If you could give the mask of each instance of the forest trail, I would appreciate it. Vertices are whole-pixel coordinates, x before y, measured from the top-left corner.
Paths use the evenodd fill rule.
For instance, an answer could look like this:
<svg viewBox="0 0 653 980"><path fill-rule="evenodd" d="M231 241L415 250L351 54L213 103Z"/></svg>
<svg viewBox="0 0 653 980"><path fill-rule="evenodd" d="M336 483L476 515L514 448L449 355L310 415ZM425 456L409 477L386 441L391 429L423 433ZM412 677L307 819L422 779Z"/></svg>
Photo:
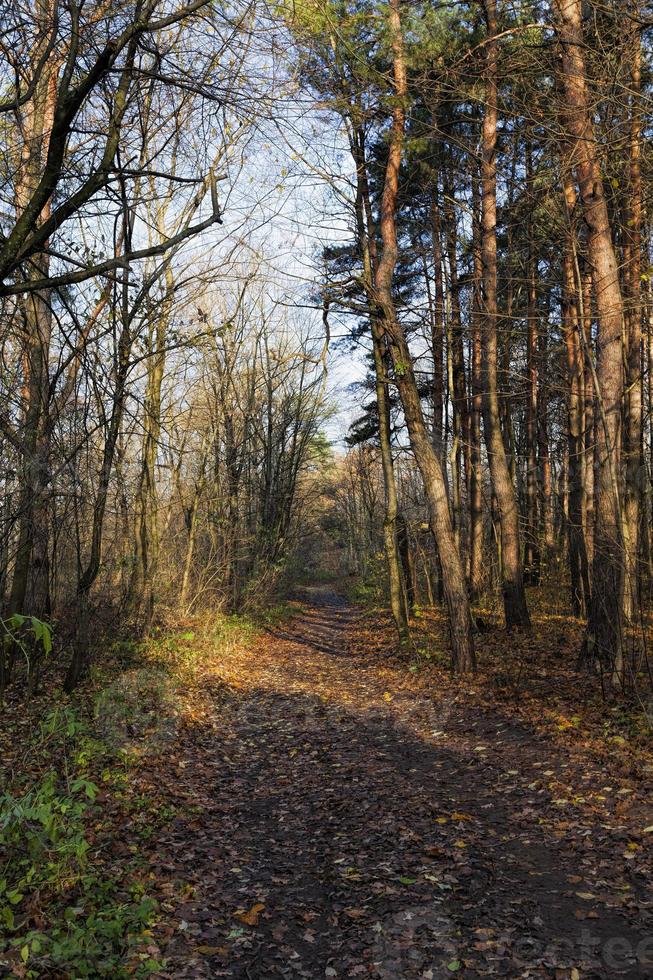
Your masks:
<svg viewBox="0 0 653 980"><path fill-rule="evenodd" d="M582 770L556 746L522 726L474 709L465 695L430 696L411 688L407 667L348 653L348 635L358 613L332 591L318 587L306 593L307 608L253 651L225 665L229 692L216 696L213 722L200 733L185 731L170 771L156 774L161 786L180 806L179 816L156 842L152 872L185 886L188 899L165 918L155 938L168 962L163 977L306 978L420 978L497 976L512 977L653 977L653 950L649 886L628 853L631 834L612 792L600 793L607 776L588 765ZM561 799L549 788L554 784L573 788L569 799Z"/></svg>

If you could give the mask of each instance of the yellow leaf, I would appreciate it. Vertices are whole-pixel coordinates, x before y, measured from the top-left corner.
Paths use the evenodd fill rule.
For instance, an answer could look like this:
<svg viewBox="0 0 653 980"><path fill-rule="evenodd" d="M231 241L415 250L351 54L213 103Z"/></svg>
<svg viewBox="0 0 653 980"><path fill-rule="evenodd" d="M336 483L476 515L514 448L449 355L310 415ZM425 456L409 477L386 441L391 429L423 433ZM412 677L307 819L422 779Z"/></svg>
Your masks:
<svg viewBox="0 0 653 980"><path fill-rule="evenodd" d="M264 903L256 903L247 911L238 911L235 913L235 917L248 926L256 927L258 924L259 916L265 907Z"/></svg>
<svg viewBox="0 0 653 980"><path fill-rule="evenodd" d="M466 842L460 839L456 840L454 846L462 849L467 847L467 846Z"/></svg>

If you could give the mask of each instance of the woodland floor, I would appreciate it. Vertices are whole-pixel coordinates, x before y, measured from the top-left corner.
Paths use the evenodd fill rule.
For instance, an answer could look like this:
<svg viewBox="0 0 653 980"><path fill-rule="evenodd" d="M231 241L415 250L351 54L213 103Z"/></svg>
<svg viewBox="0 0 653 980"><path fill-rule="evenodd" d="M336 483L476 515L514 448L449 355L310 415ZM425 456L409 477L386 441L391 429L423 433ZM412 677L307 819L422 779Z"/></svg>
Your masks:
<svg viewBox="0 0 653 980"><path fill-rule="evenodd" d="M602 690L600 680L573 672L582 624L568 616L557 586L532 590L533 631L507 634L495 609L482 609L485 631L478 637L479 673L470 679L449 674L446 625L441 610L416 611L414 659L399 659L388 613L354 607L327 586L304 589L291 619L262 631L235 620L162 625L140 661L138 648L126 647L125 662L91 680L64 709L80 720L80 735L48 735L48 719L62 698L54 682L26 707L12 686L0 734L0 753L16 796L60 770L61 814L80 796L75 777L91 778L97 793L59 835L85 832L88 866L68 871L29 856L38 835L32 812L23 810L21 874L38 874L17 898L9 947L0 945L0 975L23 978L132 977L184 978L433 980L440 977L653 978L653 700L643 694L629 700ZM30 936L58 933L74 941L73 953L38 952ZM11 865L13 843L0 822L0 871ZM137 917L142 895L150 905L146 922ZM105 938L91 953L88 938L100 930Z"/></svg>
<svg viewBox="0 0 653 980"><path fill-rule="evenodd" d="M518 977L653 977L653 912L650 866L653 837L650 786L583 747L554 736L513 712L480 700L474 685L443 684L440 688L361 641L361 614L325 587L307 591L303 613L270 634L250 652L236 651L219 665L219 676L198 724L182 726L167 762L158 757L144 776L178 812L143 855L159 888L161 916L152 941L167 963L160 977L307 978L420 978L497 976Z"/></svg>

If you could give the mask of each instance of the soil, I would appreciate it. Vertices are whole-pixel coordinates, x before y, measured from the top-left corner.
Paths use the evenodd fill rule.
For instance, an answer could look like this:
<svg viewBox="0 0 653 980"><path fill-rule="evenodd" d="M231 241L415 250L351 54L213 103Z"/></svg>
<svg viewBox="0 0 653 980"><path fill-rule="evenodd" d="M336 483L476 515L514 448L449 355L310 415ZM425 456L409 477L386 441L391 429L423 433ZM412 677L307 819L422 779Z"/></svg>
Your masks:
<svg viewBox="0 0 653 980"><path fill-rule="evenodd" d="M528 726L474 705L473 698L452 688L439 692L412 685L405 665L389 666L349 642L359 613L329 588L314 588L304 594L305 610L247 654L236 653L222 665L227 687L216 691L210 724L181 732L179 749L159 785L183 811L158 841L151 859L153 873L185 887L188 900L170 907L156 938L168 964L160 977L341 978L540 977L653 977L653 914L647 864L650 853L643 814L627 811L627 793L611 775L576 760Z"/></svg>

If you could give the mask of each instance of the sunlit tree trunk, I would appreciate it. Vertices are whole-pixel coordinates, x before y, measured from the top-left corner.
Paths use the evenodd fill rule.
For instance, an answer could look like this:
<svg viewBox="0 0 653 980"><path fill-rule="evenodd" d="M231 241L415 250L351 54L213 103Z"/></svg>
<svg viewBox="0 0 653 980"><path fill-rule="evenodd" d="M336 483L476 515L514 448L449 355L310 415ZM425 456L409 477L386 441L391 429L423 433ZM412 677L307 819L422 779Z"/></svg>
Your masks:
<svg viewBox="0 0 653 980"><path fill-rule="evenodd" d="M357 170L356 216L358 236L366 288L371 307L370 322L372 336L381 459L384 487L385 509L383 525L383 536L388 575L391 610L401 645L408 644L410 640L408 617L407 588L401 560L398 531L398 519L399 509L391 440L391 425L388 381L389 359L382 327L374 308L374 280L378 264L376 237L369 192L364 137L362 130L355 132L354 156Z"/></svg>
<svg viewBox="0 0 653 980"><path fill-rule="evenodd" d="M445 187L446 248L450 287L450 310L448 336L450 388L450 394L453 411L453 436L451 452L452 484L451 502L456 538L462 557L463 531L463 487L469 488L470 463L469 458L470 424L465 373L463 341L463 333L458 268L456 215L454 203L453 181L448 180Z"/></svg>
<svg viewBox="0 0 653 980"><path fill-rule="evenodd" d="M433 409L433 441L437 456L442 468L446 486L447 476L445 464L446 443L444 430L445 426L445 379L443 361L444 354L445 312L443 277L443 261L441 237L441 225L439 195L437 176L431 195L431 240L433 259L434 293L431 314L431 342L433 361L432 403Z"/></svg>
<svg viewBox="0 0 653 980"><path fill-rule="evenodd" d="M591 365L592 345L592 291L591 274L586 267L582 269L577 257L575 264L577 297L579 301L582 332L580 336L583 353L583 376L582 401L584 456L584 484L583 507L586 547L589 569L593 567L595 518L594 499L595 474L594 389Z"/></svg>
<svg viewBox="0 0 653 980"><path fill-rule="evenodd" d="M530 627L530 622L524 588L519 529L519 516L515 490L511 477L501 430L497 378L497 317L496 161L497 127L497 45L493 39L496 32L496 0L485 0L488 40L486 47L485 106L482 130L482 238L481 246L483 269L482 349L483 407L484 432L493 490L497 503L501 540L501 569L505 619L507 627Z"/></svg>
<svg viewBox="0 0 653 980"><path fill-rule="evenodd" d="M394 272L398 256L396 229L396 215L399 175L403 150L407 88L407 79L400 13L400 0L391 0L388 15L389 32L392 44L393 73L396 96L393 111L390 145L384 178L380 222L382 249L375 277L376 296L383 318L383 325L390 338L394 375L401 399L412 448L423 479L432 527L440 559L451 632L453 666L458 671L474 670L475 666L472 626L464 573L452 527L445 485L441 467L426 427L409 349L401 326L397 319L392 289Z"/></svg>
<svg viewBox="0 0 653 980"><path fill-rule="evenodd" d="M595 424L596 483L595 490L595 529L592 591L583 656L584 664L599 663L617 678L621 677L623 667L622 638L623 567L624 561L621 506L618 481L623 390L623 348L622 341L623 307L618 270L601 174L588 90L580 0L555 0L556 26L560 43L561 82L566 104L562 111L570 153L570 163L576 173L583 215L588 229L587 250L592 277L598 324L596 369L594 375L596 413Z"/></svg>

